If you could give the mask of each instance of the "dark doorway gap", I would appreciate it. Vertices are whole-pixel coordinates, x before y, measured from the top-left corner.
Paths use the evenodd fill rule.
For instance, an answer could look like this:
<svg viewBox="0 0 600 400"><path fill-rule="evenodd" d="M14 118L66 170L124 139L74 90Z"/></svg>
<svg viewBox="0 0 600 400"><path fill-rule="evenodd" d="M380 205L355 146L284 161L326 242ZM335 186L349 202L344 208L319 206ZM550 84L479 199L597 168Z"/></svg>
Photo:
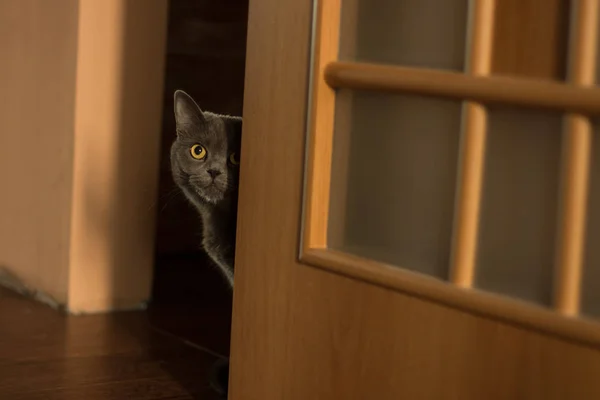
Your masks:
<svg viewBox="0 0 600 400"><path fill-rule="evenodd" d="M192 96L204 110L233 115L242 115L245 63L246 37L248 14L248 0L171 0L169 6L169 20L164 91L159 193L157 203L156 259L152 299L149 312L152 324L157 328L220 355L227 356L229 351L231 312L231 294L225 282L204 252L200 248L201 223L196 213L175 186L170 174L169 150L175 135L173 112L173 92L178 89L184 90Z"/></svg>

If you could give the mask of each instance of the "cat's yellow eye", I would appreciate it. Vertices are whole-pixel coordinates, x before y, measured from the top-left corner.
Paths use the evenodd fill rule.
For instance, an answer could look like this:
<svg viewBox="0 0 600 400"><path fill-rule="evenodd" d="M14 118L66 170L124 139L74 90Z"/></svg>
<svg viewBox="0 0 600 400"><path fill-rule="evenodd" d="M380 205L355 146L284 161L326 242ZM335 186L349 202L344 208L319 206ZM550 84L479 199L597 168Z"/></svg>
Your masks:
<svg viewBox="0 0 600 400"><path fill-rule="evenodd" d="M234 165L239 165L239 159L237 155L237 153L232 153L229 157L229 161Z"/></svg>
<svg viewBox="0 0 600 400"><path fill-rule="evenodd" d="M195 159L200 160L204 159L205 158L207 154L206 150L203 146L199 144L194 144L190 149L191 156Z"/></svg>

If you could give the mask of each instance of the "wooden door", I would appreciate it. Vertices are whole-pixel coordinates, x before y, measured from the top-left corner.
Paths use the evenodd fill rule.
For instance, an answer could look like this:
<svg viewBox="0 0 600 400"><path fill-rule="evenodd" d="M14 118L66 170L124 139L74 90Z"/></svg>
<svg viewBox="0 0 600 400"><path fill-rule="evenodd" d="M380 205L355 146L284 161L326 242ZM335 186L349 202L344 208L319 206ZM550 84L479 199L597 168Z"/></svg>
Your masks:
<svg viewBox="0 0 600 400"><path fill-rule="evenodd" d="M231 360L230 396L234 399L475 399L600 399L599 251L594 243L600 228L600 215L594 208L600 194L598 128L595 116L600 113L600 91L595 87L599 0L446 0L315 0L314 7L310 0L251 0L250 4Z"/></svg>

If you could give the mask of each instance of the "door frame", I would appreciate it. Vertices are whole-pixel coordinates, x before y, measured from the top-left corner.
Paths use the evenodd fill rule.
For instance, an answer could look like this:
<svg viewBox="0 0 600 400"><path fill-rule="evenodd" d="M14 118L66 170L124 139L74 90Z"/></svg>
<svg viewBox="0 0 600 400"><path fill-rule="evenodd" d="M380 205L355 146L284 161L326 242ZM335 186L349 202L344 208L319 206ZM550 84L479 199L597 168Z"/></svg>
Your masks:
<svg viewBox="0 0 600 400"><path fill-rule="evenodd" d="M309 105L302 242L300 246L300 260L306 264L414 295L450 306L600 347L600 325L580 315L581 282L590 167L592 127L589 116L600 114L600 89L593 86L595 81L599 4L594 0L574 1L569 51L570 76L568 82L491 75L494 39L495 0L470 0L467 66L465 73L429 69L344 61L338 60L341 11L341 0L317 1L313 17ZM346 89L426 96L464 101L462 135L454 221L454 230L448 282L383 263L332 249L327 241L330 222L330 195L345 188L331 188L336 90ZM565 112L563 176L557 257L554 304L552 309L474 288L474 282L485 159L485 148L488 113L486 106L495 104L517 106Z"/></svg>

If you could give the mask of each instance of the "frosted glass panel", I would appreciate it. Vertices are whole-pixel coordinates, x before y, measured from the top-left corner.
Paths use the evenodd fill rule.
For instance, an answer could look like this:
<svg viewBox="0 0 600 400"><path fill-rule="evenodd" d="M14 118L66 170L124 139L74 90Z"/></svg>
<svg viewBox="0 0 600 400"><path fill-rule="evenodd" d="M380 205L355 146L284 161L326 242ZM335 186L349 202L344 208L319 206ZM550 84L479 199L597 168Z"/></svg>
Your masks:
<svg viewBox="0 0 600 400"><path fill-rule="evenodd" d="M356 91L340 91L336 106L332 192L328 235L329 247L445 279L448 271L461 114L461 103L436 99Z"/></svg>
<svg viewBox="0 0 600 400"><path fill-rule="evenodd" d="M343 60L352 60L379 63L398 64L409 66L456 70L464 70L464 64L467 32L468 0L343 0L339 58Z"/></svg>
<svg viewBox="0 0 600 400"><path fill-rule="evenodd" d="M554 264L557 205L559 185L559 170L562 118L561 114L509 108L492 108L490 110L479 246L476 274L476 287L548 305L551 300L553 268Z"/></svg>
<svg viewBox="0 0 600 400"><path fill-rule="evenodd" d="M600 204L600 120L596 118L593 122L594 126L590 181L590 191L588 199L588 210L586 244L586 249L584 263L582 290L582 298L581 307L584 314L600 318L600 207L597 206Z"/></svg>

